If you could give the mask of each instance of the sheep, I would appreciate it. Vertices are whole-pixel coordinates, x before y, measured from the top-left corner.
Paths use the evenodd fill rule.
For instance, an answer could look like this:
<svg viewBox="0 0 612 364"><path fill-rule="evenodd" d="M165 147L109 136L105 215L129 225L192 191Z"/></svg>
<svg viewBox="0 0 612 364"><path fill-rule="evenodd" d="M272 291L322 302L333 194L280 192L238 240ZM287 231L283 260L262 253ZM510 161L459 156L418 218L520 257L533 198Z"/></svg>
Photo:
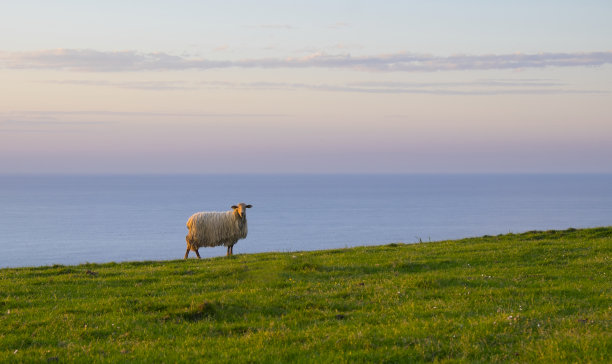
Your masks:
<svg viewBox="0 0 612 364"><path fill-rule="evenodd" d="M227 256L233 255L233 247L238 240L246 238L248 232L246 214L246 208L252 208L251 204L240 203L237 205L231 206L232 210L223 212L198 212L192 215L188 220L186 224L189 231L186 237L187 248L184 259L187 259L190 250L194 251L200 260L200 256L198 250L201 247L212 247L224 245L227 247Z"/></svg>

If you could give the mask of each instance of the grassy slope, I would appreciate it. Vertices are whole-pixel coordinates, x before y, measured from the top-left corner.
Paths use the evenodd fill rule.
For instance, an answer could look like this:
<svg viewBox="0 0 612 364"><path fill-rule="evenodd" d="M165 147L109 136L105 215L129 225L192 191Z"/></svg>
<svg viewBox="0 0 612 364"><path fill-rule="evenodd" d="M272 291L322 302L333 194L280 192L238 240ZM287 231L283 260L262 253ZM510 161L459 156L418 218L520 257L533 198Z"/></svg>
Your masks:
<svg viewBox="0 0 612 364"><path fill-rule="evenodd" d="M167 362L211 359L218 361L320 362L325 361L428 361L434 359L456 361L610 361L612 349L612 324L612 227L554 232L538 232L409 245L399 244L315 252L259 254L201 260L153 262L9 269L0 269L0 361L132 361Z"/></svg>

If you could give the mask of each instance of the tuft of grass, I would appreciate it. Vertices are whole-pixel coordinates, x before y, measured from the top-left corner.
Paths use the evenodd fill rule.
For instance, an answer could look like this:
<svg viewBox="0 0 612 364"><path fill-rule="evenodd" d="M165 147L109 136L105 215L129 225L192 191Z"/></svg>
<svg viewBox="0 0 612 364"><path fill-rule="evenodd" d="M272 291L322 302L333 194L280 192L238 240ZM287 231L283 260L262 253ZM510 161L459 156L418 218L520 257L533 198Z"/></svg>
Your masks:
<svg viewBox="0 0 612 364"><path fill-rule="evenodd" d="M311 362L423 362L427 361L512 362L610 362L612 350L612 227L555 231L540 231L418 244L392 244L325 251L257 254L187 261L137 262L0 269L0 362Z"/></svg>
<svg viewBox="0 0 612 364"><path fill-rule="evenodd" d="M322 267L308 256L305 257L302 252L299 257L295 255L290 256L292 259L287 261L285 265L285 269L290 272L313 272L318 271L322 269Z"/></svg>

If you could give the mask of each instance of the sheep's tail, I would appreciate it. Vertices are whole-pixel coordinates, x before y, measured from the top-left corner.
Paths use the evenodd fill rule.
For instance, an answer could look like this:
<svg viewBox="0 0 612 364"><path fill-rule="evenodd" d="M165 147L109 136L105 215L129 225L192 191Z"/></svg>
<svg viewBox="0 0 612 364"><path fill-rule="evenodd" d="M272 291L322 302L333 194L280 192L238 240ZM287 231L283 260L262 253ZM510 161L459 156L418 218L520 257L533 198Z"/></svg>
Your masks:
<svg viewBox="0 0 612 364"><path fill-rule="evenodd" d="M186 226L190 231L193 225L194 215L193 215L187 220L186 225Z"/></svg>

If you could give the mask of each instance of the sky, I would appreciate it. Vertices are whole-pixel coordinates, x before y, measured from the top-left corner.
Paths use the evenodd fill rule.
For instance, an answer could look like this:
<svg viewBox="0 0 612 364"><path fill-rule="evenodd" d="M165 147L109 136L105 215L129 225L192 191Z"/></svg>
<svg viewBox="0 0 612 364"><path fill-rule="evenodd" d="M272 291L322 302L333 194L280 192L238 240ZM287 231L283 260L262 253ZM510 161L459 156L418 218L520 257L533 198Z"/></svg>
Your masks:
<svg viewBox="0 0 612 364"><path fill-rule="evenodd" d="M14 174L263 173L612 173L612 16L612 2L606 1L344 1L22 1L0 2L0 173Z"/></svg>

